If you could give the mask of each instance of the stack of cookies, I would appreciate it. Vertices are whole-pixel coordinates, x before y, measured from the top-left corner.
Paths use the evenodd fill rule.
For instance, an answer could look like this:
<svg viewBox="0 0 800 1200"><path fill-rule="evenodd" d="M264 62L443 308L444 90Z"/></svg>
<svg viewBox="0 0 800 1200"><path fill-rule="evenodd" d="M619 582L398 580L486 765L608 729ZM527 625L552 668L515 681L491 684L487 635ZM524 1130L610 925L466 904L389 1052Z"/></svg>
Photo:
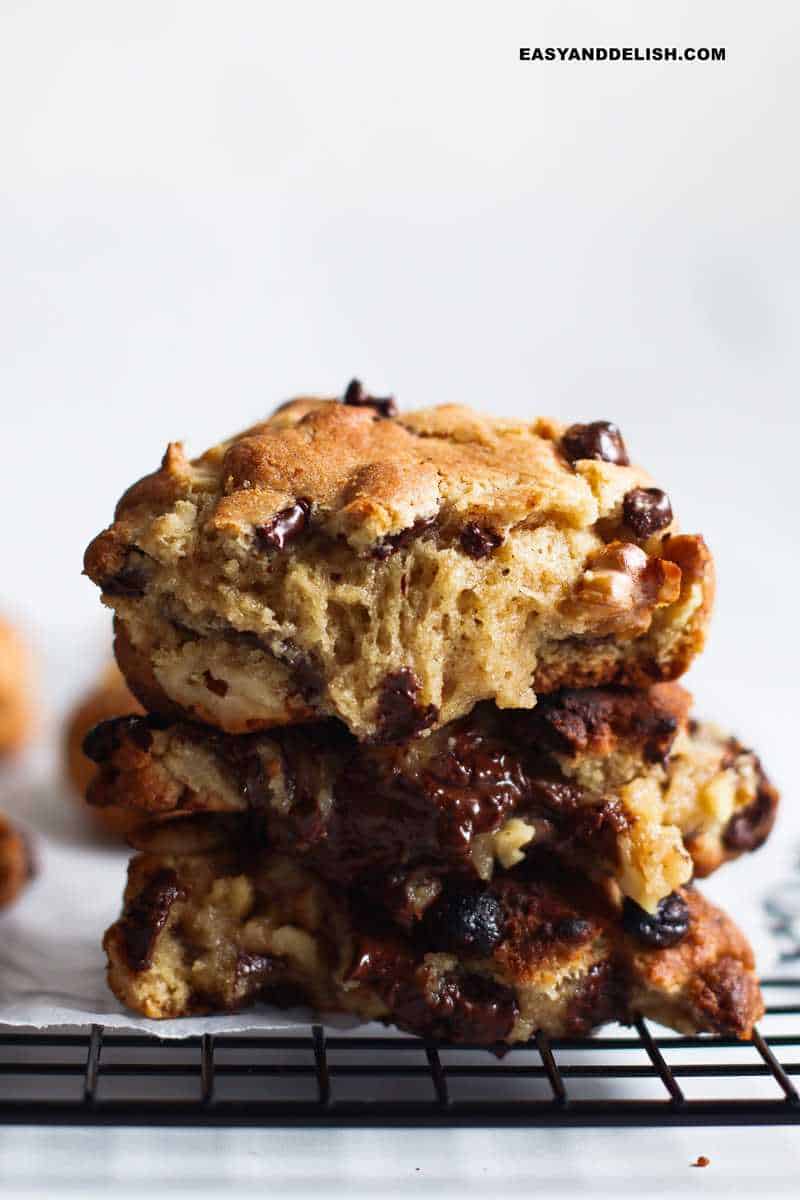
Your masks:
<svg viewBox="0 0 800 1200"><path fill-rule="evenodd" d="M86 737L85 752L97 765L87 799L140 814L121 917L105 935L111 989L132 1010L154 1018L229 1011L261 1000L388 1021L422 1036L482 1044L525 1041L538 1031L575 1037L603 1022L643 1014L683 1032L714 1031L746 1037L763 1009L750 948L734 924L696 891L692 880L764 842L778 801L754 754L716 727L691 719L689 695L675 681L702 648L713 595L713 564L700 536L679 534L668 497L629 459L620 431L608 421L565 427L551 420L497 420L454 405L406 414L352 382L341 400L297 398L267 420L191 461L172 443L159 470L125 491L112 526L91 542L84 565L115 614L117 662L145 713L103 722Z"/></svg>

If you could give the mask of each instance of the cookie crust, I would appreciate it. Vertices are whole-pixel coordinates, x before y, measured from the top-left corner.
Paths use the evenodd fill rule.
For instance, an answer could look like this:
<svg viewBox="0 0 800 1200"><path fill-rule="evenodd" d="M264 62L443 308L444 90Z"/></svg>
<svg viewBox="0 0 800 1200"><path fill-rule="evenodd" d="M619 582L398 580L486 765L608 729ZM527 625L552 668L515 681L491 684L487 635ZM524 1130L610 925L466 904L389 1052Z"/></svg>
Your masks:
<svg viewBox="0 0 800 1200"><path fill-rule="evenodd" d="M554 857L576 871L614 880L623 892L649 911L678 886L761 844L773 822L778 798L753 754L710 724L686 723L690 697L678 684L656 686L649 693L622 689L560 692L544 699L533 711L500 712L489 704L423 739L396 746L360 746L337 724L234 737L196 725L133 717L101 725L90 737L86 749L100 766L87 798L94 806L123 806L136 813L167 816L197 812L252 816L254 836L303 859L327 878L345 886L397 888L409 873L437 878L452 872L485 880L528 859Z"/></svg>
<svg viewBox="0 0 800 1200"><path fill-rule="evenodd" d="M625 932L613 907L603 898L549 876L506 875L488 887L483 900L497 916L498 928L486 946L442 948L441 938L423 924L408 935L287 858L248 853L222 846L202 853L146 853L132 860L122 915L106 934L110 987L129 1008L155 1018L235 1010L259 1000L286 1003L308 1002L321 1011L342 1011L393 1023L420 1036L477 1044L525 1042L539 1029L553 1036L580 1036L608 1020L629 1021L640 1012L685 1033L710 1031L746 1038L763 1010L749 945L732 922L691 889L681 892L691 931L678 946L663 950L645 949Z"/></svg>
<svg viewBox="0 0 800 1200"><path fill-rule="evenodd" d="M616 452L608 462L608 438L577 437L550 419L521 422L494 420L454 405L386 418L376 406L312 399L291 401L266 421L190 461L179 444L170 445L160 469L126 491L113 523L86 551L85 568L117 615L117 658L134 692L151 711L182 714L235 734L327 717L338 717L361 740L399 740L442 726L489 698L501 707L532 708L538 692L611 683L645 686L679 676L702 646L713 595L713 563L701 538L682 534L663 515L632 521L625 497L647 493L649 477ZM390 718L397 677L405 679L407 696L399 725Z"/></svg>

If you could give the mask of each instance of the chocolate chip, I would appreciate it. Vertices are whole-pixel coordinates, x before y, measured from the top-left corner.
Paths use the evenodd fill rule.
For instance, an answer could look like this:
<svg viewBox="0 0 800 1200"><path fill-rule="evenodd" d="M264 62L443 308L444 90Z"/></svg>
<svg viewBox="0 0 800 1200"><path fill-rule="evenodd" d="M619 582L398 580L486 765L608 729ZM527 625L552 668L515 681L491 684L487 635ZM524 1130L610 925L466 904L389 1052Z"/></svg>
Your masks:
<svg viewBox="0 0 800 1200"><path fill-rule="evenodd" d="M459 539L462 550L472 558L479 559L489 556L493 551L502 544L503 536L490 528L480 526L477 522L470 522L463 528Z"/></svg>
<svg viewBox="0 0 800 1200"><path fill-rule="evenodd" d="M617 982L611 963L606 961L594 963L577 986L568 1005L564 1020L564 1034L569 1037L583 1037L598 1025L612 1019L620 1010Z"/></svg>
<svg viewBox="0 0 800 1200"><path fill-rule="evenodd" d="M569 427L562 437L562 449L569 461L574 463L579 460L594 459L625 466L629 464L629 459L621 433L615 423L604 421L597 421L586 424L576 424Z"/></svg>
<svg viewBox="0 0 800 1200"><path fill-rule="evenodd" d="M410 526L397 533L383 538L372 550L371 557L383 561L399 550L406 548L409 544L430 530L436 522L436 516L419 518Z"/></svg>
<svg viewBox="0 0 800 1200"><path fill-rule="evenodd" d="M151 722L149 718L134 715L116 718L99 723L86 734L82 744L82 749L85 756L97 764L103 764L120 748L123 738L128 737L141 749L145 751L149 750L152 743L151 726L157 727L157 722Z"/></svg>
<svg viewBox="0 0 800 1200"><path fill-rule="evenodd" d="M777 804L777 793L769 785L760 787L755 801L732 816L723 834L723 843L727 849L738 852L756 850L764 843L773 826Z"/></svg>
<svg viewBox="0 0 800 1200"><path fill-rule="evenodd" d="M103 593L110 596L125 597L139 597L143 596L147 583L147 573L141 565L134 563L128 563L112 577L104 579L101 583L101 589Z"/></svg>
<svg viewBox="0 0 800 1200"><path fill-rule="evenodd" d="M283 550L288 542L300 534L308 525L311 509L311 502L305 499L298 499L295 503L280 511L267 522L257 527L255 531L260 542L267 548L277 550Z"/></svg>
<svg viewBox="0 0 800 1200"><path fill-rule="evenodd" d="M589 921L576 917L571 917L563 919L555 924L553 931L555 939L561 941L584 941L591 932L592 927Z"/></svg>
<svg viewBox="0 0 800 1200"><path fill-rule="evenodd" d="M669 525L674 517L668 496L660 488L652 488L634 488L626 494L623 501L623 516L625 523L639 539L645 539Z"/></svg>
<svg viewBox="0 0 800 1200"><path fill-rule="evenodd" d="M379 697L377 719L379 742L390 742L404 741L417 735L435 723L438 717L438 708L434 705L420 706L417 701L421 686L416 674L409 668L402 668L385 676Z"/></svg>
<svg viewBox="0 0 800 1200"><path fill-rule="evenodd" d="M156 941L168 918L172 906L176 901L185 899L185 893L178 883L177 873L168 869L162 869L155 873L144 888L127 906L119 923L126 959L131 970L138 972L147 969L151 964Z"/></svg>
<svg viewBox="0 0 800 1200"><path fill-rule="evenodd" d="M516 996L512 989L485 976L451 971L441 976L433 969L421 967L416 973L413 981L404 981L391 987L386 998L394 1022L401 1028L422 1037L451 1042L489 1045L501 1041L509 1035L519 1012Z"/></svg>
<svg viewBox="0 0 800 1200"><path fill-rule="evenodd" d="M625 931L649 947L661 949L673 946L679 943L687 933L689 925L689 910L686 901L678 893L674 892L659 902L656 912L651 915L627 896L624 902L622 920Z"/></svg>
<svg viewBox="0 0 800 1200"><path fill-rule="evenodd" d="M456 1042L477 1043L486 1045L501 1041L509 1036L519 1012L516 996L512 989L490 978L476 974L448 977L442 992L437 1018L445 1022L446 1036Z"/></svg>
<svg viewBox="0 0 800 1200"><path fill-rule="evenodd" d="M226 681L218 679L211 674L207 669L203 674L203 678L206 688L214 694L220 697L225 697L229 691L229 687Z"/></svg>
<svg viewBox="0 0 800 1200"><path fill-rule="evenodd" d="M374 397L366 393L361 382L355 378L350 381L344 394L343 401L345 405L357 407L370 407L376 410L381 417L390 418L396 415L398 410L396 402L393 396L381 398Z"/></svg>
<svg viewBox="0 0 800 1200"><path fill-rule="evenodd" d="M489 957L503 937L504 917L503 909L498 897L488 891L456 886L444 893L427 912L424 921L425 935L433 949L452 953L475 955L482 958Z"/></svg>

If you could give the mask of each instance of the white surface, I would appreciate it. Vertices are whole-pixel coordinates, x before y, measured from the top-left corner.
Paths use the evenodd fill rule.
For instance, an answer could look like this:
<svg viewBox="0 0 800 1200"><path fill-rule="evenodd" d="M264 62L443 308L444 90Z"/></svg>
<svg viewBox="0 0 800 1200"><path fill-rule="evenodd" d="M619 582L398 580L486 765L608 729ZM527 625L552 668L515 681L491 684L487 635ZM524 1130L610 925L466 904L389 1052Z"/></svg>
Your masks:
<svg viewBox="0 0 800 1200"><path fill-rule="evenodd" d="M407 1195L438 1200L487 1200L496 1198L607 1198L611 1200L655 1200L675 1196L796 1196L800 1149L796 1128L744 1132L740 1130L616 1131L591 1130L346 1131L323 1132L284 1130L255 1131L107 1130L97 1136L88 1131L48 1130L46 1155L42 1156L42 1138L25 1128L0 1134L0 1157L11 1166L4 1173L3 1197L106 1196L111 1184L114 1197L220 1197L224 1189L235 1197L389 1197ZM712 1161L706 1170L690 1166L702 1153Z"/></svg>
<svg viewBox="0 0 800 1200"><path fill-rule="evenodd" d="M406 407L456 399L498 411L616 419L631 447L669 491L685 527L706 533L719 563L719 601L710 649L690 677L700 707L753 741L787 795L778 836L755 860L719 874L708 888L753 927L760 895L788 872L800 825L791 791L797 695L797 387L800 269L796 140L798 26L792 0L757 8L708 0L465 3L245 2L6 2L0 12L0 395L2 427L0 604L24 621L41 650L43 696L56 717L104 657L108 625L79 567L83 546L107 519L123 484L154 466L168 438L185 436L196 450L298 390L338 390L357 372L377 391L394 390ZM4 1133L0 1168L16 1187L40 1181L45 1193L148 1181L197 1194L222 1182L248 1189L397 1191L449 1179L460 1195L510 1178L509 1188L572 1195L593 1186L601 1194L787 1190L790 1133L340 1134L152 1134ZM726 45L725 64L520 64L518 45ZM685 1167L699 1152L715 1160L706 1172Z"/></svg>

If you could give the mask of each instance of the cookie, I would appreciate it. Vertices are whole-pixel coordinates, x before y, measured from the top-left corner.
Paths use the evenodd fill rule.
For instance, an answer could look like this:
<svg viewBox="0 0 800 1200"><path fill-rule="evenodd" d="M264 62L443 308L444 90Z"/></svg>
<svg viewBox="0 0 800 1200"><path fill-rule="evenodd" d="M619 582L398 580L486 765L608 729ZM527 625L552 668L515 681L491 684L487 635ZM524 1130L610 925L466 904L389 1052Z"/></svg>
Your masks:
<svg viewBox="0 0 800 1200"><path fill-rule="evenodd" d="M130 488L120 500L113 525L90 543L84 567L116 615L116 656L131 688L149 711L202 721L234 734L336 717L362 742L403 742L466 715L479 701L492 700L501 708L532 708L538 695L562 688L617 683L643 687L680 676L702 647L713 594L713 566L702 537L680 534L667 497L640 468L630 464L621 433L607 421L566 427L548 419L498 420L453 404L406 414L352 384L341 402L311 398L292 401L263 422L190 461L179 444L170 445L159 469Z"/></svg>
<svg viewBox="0 0 800 1200"><path fill-rule="evenodd" d="M120 716L143 713L142 707L130 692L117 666L111 662L102 673L95 685L79 702L70 714L65 728L63 746L65 772L76 794L83 800L90 784L97 772L96 764L83 753L83 742L86 736L98 723ZM139 815L119 805L109 804L102 806L86 806L85 811L108 832L124 834L141 822Z"/></svg>
<svg viewBox="0 0 800 1200"><path fill-rule="evenodd" d="M0 813L0 908L4 908L14 903L33 874L33 864L28 844L24 836L16 830L4 815Z"/></svg>
<svg viewBox="0 0 800 1200"><path fill-rule="evenodd" d="M27 742L34 728L34 705L32 695L32 665L28 651L16 630L8 623L0 618L0 757L18 750Z"/></svg>
<svg viewBox="0 0 800 1200"><path fill-rule="evenodd" d="M393 1023L410 1033L455 1043L488 1044L525 1042L539 1029L552 1036L580 1036L610 1020L630 1021L640 1012L684 1033L712 1031L746 1038L763 1010L750 947L733 923L690 888L672 898L670 935L662 945L627 928L608 900L558 876L508 873L480 889L443 891L411 935L402 931L377 910L328 885L291 859L246 847L221 846L204 851L189 838L188 853L151 852L132 859L122 915L105 936L110 987L124 1004L147 1017L165 1018L236 1010L260 1000L284 1005L307 1002L322 1012L344 1012Z"/></svg>
<svg viewBox="0 0 800 1200"><path fill-rule="evenodd" d="M326 878L347 887L378 885L403 894L409 872L417 882L454 872L484 881L526 859L555 857L577 871L615 880L624 894L649 911L677 887L764 842L774 819L777 797L754 754L710 724L688 723L689 696L678 684L664 684L645 691L615 688L563 691L541 699L534 711L500 711L488 703L425 738L394 746L361 746L337 723L242 736L225 735L200 725L134 716L102 724L87 737L86 752L100 767L87 795L90 804L164 815L193 812L252 813L254 837L304 859Z"/></svg>

